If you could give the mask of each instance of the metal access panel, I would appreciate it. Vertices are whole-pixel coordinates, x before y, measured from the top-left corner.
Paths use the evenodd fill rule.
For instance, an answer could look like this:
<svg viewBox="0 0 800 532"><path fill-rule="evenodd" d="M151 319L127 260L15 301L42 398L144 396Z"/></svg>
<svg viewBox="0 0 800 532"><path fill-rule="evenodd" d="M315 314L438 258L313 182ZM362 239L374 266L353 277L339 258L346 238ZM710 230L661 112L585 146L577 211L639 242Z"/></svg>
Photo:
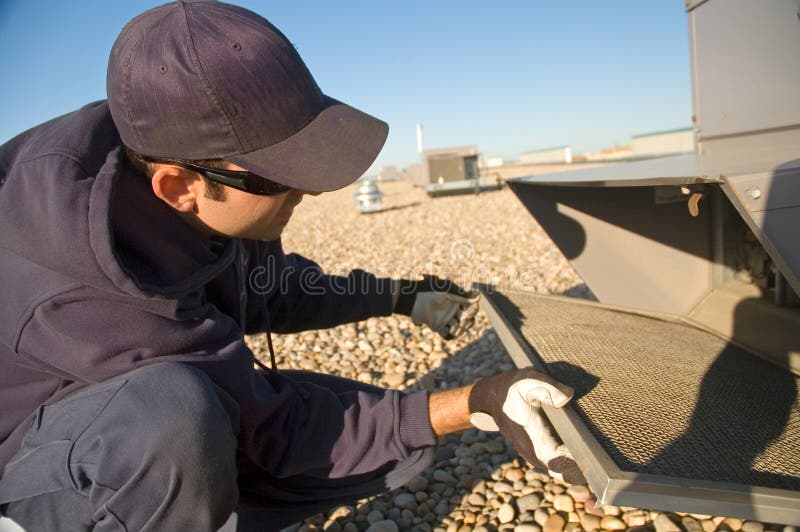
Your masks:
<svg viewBox="0 0 800 532"><path fill-rule="evenodd" d="M484 290L487 314L518 366L534 364L577 389L579 394L570 407L546 412L578 462L601 503L740 517L770 522L800 524L800 250L800 99L800 0L690 0L686 3L690 26L696 153L692 154L511 180L510 187L579 273L599 302Z"/></svg>
<svg viewBox="0 0 800 532"><path fill-rule="evenodd" d="M712 211L708 197L699 203L697 216L692 216L687 205L690 195L684 195L680 185L638 186L593 186L585 183L572 186L543 183L532 186L525 181L511 181L511 188L600 300L606 303L675 314L685 314L712 289L712 268L711 225Z"/></svg>
<svg viewBox="0 0 800 532"><path fill-rule="evenodd" d="M800 25L798 18L800 3L796 0L711 0L702 2L694 2L688 7L695 92L694 105L698 126L697 133L700 140L780 128L797 128L800 124L800 102L797 97L800 80Z"/></svg>
<svg viewBox="0 0 800 532"><path fill-rule="evenodd" d="M584 473L599 503L731 516L770 522L800 524L800 379L731 342L672 317L571 299L517 292L499 292L484 285L482 306L518 367L533 365L576 389L576 397L565 409L546 408L546 413Z"/></svg>
<svg viewBox="0 0 800 532"><path fill-rule="evenodd" d="M695 131L698 155L704 159L704 166L716 166L727 175L773 170L798 163L800 140L800 103L797 96L800 81L800 0L692 0L687 7L690 28Z"/></svg>

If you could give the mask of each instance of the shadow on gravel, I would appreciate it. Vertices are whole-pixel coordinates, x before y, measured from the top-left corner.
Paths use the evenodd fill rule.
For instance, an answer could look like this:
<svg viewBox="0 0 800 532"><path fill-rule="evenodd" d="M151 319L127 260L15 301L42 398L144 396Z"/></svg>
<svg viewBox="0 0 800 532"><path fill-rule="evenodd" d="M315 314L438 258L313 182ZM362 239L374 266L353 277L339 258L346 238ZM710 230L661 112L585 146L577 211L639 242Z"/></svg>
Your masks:
<svg viewBox="0 0 800 532"><path fill-rule="evenodd" d="M487 433L472 429L464 432L441 437L435 461L423 474L402 489L382 495L367 503L372 511L381 511L387 519L395 521L400 530L431 530L438 527L447 529L449 524L437 516L445 515L460 525L465 524L471 528L477 526L473 517L465 514L472 503L467 500L472 492L481 493L488 505L493 493L484 486L487 481L496 480L503 464L513 462L514 469L525 469L521 458L515 460L516 452L500 433ZM417 384L407 391L422 389L432 392L455 388L514 367L493 329L487 329L483 334L451 355L437 368L420 377ZM491 531L497 530L493 523L484 523L484 527ZM396 507L394 501L402 501L403 509ZM415 516L422 519L422 523L413 524ZM414 500L402 495L404 493L414 494ZM430 528L419 528L423 523ZM476 518L480 511L474 511Z"/></svg>
<svg viewBox="0 0 800 532"><path fill-rule="evenodd" d="M543 497L542 489L551 479L546 473L535 471L529 467L502 435L470 429L461 433L441 437L435 461L422 475L401 489L378 496L361 506L367 512L380 511L386 519L394 521L401 530L432 530L436 528L447 529L451 523L472 528L480 526L491 532L498 530L496 517L489 522L476 522L481 512L480 504L489 505L497 494L486 486L487 481L495 481L494 488L516 492L511 502L516 519L525 511L532 513L539 503L531 504L531 498L519 497L520 482L533 489L532 497L541 501ZM438 367L420 378L408 391L425 389L431 392L455 388L515 367L494 329L489 327L480 336L451 355ZM582 375L574 381L597 383L586 377L583 370L565 362L553 364L552 372ZM576 285L563 294L586 299L595 299L586 285ZM576 387L577 398L589 390ZM358 523L360 530L366 529L366 523ZM421 523L414 523L415 518L422 519ZM402 504L404 508L396 507L395 502ZM447 521L438 516L448 516ZM525 521L533 521L531 516Z"/></svg>

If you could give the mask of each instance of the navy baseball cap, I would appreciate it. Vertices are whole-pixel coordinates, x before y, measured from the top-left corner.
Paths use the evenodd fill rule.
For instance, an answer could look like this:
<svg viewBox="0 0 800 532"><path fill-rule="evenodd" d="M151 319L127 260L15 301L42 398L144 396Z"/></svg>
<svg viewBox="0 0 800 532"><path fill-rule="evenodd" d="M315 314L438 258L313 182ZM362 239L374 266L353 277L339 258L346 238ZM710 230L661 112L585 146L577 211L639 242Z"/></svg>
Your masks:
<svg viewBox="0 0 800 532"><path fill-rule="evenodd" d="M156 7L137 16L125 26L112 48L107 75L107 93L112 117L126 146L146 156L183 159L224 159L260 176L296 188L318 192L337 189L352 183L367 170L383 146L388 133L388 124L323 94L294 47L281 32L261 16L241 7L210 0L184 0Z"/></svg>

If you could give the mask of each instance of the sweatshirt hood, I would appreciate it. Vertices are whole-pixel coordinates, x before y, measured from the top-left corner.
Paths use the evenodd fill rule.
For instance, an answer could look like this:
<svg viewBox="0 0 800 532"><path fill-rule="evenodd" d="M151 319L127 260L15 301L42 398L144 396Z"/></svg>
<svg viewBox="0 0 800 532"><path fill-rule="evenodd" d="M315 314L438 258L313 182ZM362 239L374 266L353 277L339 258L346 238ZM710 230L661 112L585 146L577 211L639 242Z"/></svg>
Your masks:
<svg viewBox="0 0 800 532"><path fill-rule="evenodd" d="M118 135L105 101L100 101L26 131L0 147L0 226L5 228L0 237L0 248L78 282L104 290L142 297L178 297L203 285L230 265L235 256L235 240L215 241L191 228L172 209L153 194L146 179L125 160Z"/></svg>

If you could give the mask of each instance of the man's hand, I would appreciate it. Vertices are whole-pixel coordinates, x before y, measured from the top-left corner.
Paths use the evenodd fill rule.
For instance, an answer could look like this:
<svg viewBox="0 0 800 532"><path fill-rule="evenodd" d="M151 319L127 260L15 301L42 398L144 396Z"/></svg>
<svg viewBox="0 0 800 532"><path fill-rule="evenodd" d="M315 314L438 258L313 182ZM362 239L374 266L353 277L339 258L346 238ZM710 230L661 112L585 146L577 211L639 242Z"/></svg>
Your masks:
<svg viewBox="0 0 800 532"><path fill-rule="evenodd" d="M478 381L473 385L469 393L470 422L476 427L485 431L499 431L510 440L519 454L534 467L548 471L551 475L573 484L586 484L585 479L566 447L561 443L541 409L542 404L561 408L574 396L572 388L530 368L509 371Z"/></svg>
<svg viewBox="0 0 800 532"><path fill-rule="evenodd" d="M421 281L402 280L398 282L399 293L394 308L394 312L410 316L413 322L418 325L426 324L445 339L451 339L462 334L473 325L478 308L479 293L466 291L451 281L425 275Z"/></svg>

